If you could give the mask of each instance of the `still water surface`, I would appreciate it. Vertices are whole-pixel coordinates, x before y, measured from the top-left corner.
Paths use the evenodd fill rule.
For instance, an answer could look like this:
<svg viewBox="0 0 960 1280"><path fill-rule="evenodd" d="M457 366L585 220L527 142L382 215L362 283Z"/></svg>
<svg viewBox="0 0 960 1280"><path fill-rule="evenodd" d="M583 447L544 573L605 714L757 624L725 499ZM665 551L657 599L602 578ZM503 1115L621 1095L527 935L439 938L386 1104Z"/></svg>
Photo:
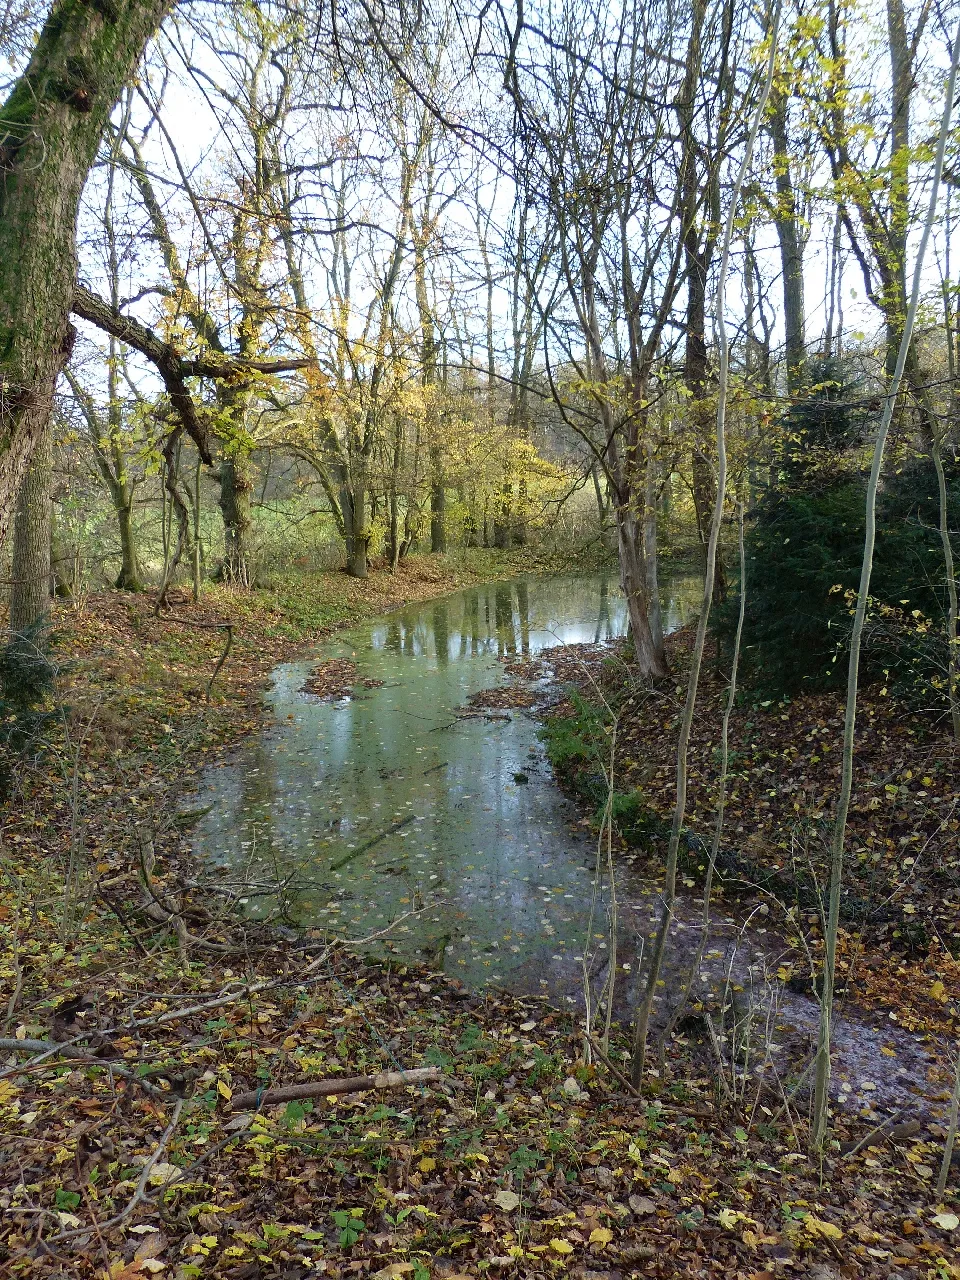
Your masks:
<svg viewBox="0 0 960 1280"><path fill-rule="evenodd" d="M550 969L565 969L582 950L591 904L595 844L555 785L537 738L537 719L522 709L492 713L496 718L456 719L469 695L504 682L503 658L537 654L556 645L609 640L626 633L626 605L615 577L593 574L580 577L524 578L463 590L446 598L416 604L338 635L312 659L278 666L269 700L277 726L249 742L225 766L209 771L202 788L201 803L212 806L195 829L196 848L208 859L265 884L287 879L292 917L353 937L367 936L426 902L429 909L397 925L381 946L412 959L430 960L475 986L487 982L528 987L550 984ZM347 658L357 663L360 678L384 683L332 704L299 692L316 659ZM665 626L675 630L696 610L702 589L696 576L676 576L663 586Z"/></svg>

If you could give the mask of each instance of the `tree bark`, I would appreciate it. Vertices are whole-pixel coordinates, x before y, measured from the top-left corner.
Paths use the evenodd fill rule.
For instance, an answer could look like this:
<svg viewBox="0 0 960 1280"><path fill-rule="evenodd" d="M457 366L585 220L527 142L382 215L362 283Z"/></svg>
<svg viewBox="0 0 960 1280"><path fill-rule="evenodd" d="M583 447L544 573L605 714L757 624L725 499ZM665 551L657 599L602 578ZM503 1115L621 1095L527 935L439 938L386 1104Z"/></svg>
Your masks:
<svg viewBox="0 0 960 1280"><path fill-rule="evenodd" d="M670 673L661 638L659 645L650 625L647 588L647 568L642 548L640 530L635 516L629 507L618 507L616 511L619 555L622 584L627 603L635 656L642 675L656 679L666 678Z"/></svg>
<svg viewBox="0 0 960 1280"><path fill-rule="evenodd" d="M125 486L123 499L115 505L121 548L121 570L115 582L116 588L133 592L142 591L143 585L140 576L136 542L136 535L133 523L133 494L131 486Z"/></svg>
<svg viewBox="0 0 960 1280"><path fill-rule="evenodd" d="M442 462L442 453L438 447L430 450L432 475L431 490L431 552L435 554L445 553L447 548L446 531L446 493Z"/></svg>
<svg viewBox="0 0 960 1280"><path fill-rule="evenodd" d="M11 633L16 634L42 624L49 615L51 592L51 511L52 443L50 429L43 431L21 485L14 523L9 624Z"/></svg>
<svg viewBox="0 0 960 1280"><path fill-rule="evenodd" d="M366 526L366 486L353 474L351 488L342 490L341 504L345 525L345 537L347 557L347 571L350 575L359 579L365 579L368 575L368 554L369 530Z"/></svg>
<svg viewBox="0 0 960 1280"><path fill-rule="evenodd" d="M789 395L796 393L803 383L806 354L803 279L803 253L798 225L796 198L792 180L788 130L787 97L782 91L773 91L770 100L769 130L774 149L774 174L777 196L774 220L779 242L782 277L787 385Z"/></svg>
<svg viewBox="0 0 960 1280"><path fill-rule="evenodd" d="M55 0L26 67L0 111L0 414L0 542L5 535L20 480L49 421L55 384L72 347L73 331L68 319L76 273L76 221L80 197L111 111L169 5L169 0L111 0L107 3L84 4L74 0Z"/></svg>
<svg viewBox="0 0 960 1280"><path fill-rule="evenodd" d="M253 484L249 471L249 457L244 449L242 457L223 457L219 467L220 490L218 501L224 523L224 552L222 575L224 581L246 588L251 585L248 541L251 524L251 497Z"/></svg>

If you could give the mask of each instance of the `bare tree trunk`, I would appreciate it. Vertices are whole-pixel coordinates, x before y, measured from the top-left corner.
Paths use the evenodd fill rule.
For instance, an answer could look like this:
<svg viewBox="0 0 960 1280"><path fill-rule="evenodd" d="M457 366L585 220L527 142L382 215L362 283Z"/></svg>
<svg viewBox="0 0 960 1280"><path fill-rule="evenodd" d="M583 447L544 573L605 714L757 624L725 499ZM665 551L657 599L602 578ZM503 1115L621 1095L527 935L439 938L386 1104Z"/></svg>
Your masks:
<svg viewBox="0 0 960 1280"><path fill-rule="evenodd" d="M647 586L647 568L642 548L641 535L635 515L627 508L618 507L616 512L617 520L618 544L622 585L626 598L636 661L643 676L661 680L669 675L669 667L666 661L662 641L658 644L651 627Z"/></svg>
<svg viewBox="0 0 960 1280"><path fill-rule="evenodd" d="M192 580L192 596L195 603L199 601L201 593L203 566L203 551L201 531L201 492L202 458L198 456L195 468L193 488L191 496L192 513L192 537L191 558Z"/></svg>
<svg viewBox="0 0 960 1280"><path fill-rule="evenodd" d="M133 487L128 485L124 487L123 500L115 506L117 516L121 550L121 570L115 582L116 588L135 592L142 589L136 545L136 535L133 523Z"/></svg>
<svg viewBox="0 0 960 1280"><path fill-rule="evenodd" d="M431 485L431 553L445 553L447 548L446 531L446 495L441 450L435 447L430 449L432 478Z"/></svg>
<svg viewBox="0 0 960 1280"><path fill-rule="evenodd" d="M643 545L647 610L654 647L657 652L664 652L664 640L658 574L658 519L656 483L657 479L657 464L655 455L651 448L648 452L645 475L643 537Z"/></svg>
<svg viewBox="0 0 960 1280"><path fill-rule="evenodd" d="M791 156L788 132L788 98L783 92L774 90L770 100L769 129L774 149L774 174L777 196L774 220L778 236L781 259L787 383L788 392L794 394L802 385L806 358L803 265L803 254L796 207L796 198L791 175Z"/></svg>
<svg viewBox="0 0 960 1280"><path fill-rule="evenodd" d="M941 449L941 442L934 430L930 432L930 449L938 483L939 531L944 564L948 606L947 611L947 692L953 733L956 741L960 741L960 687L958 683L958 620L958 590L949 519L948 493Z"/></svg>
<svg viewBox="0 0 960 1280"><path fill-rule="evenodd" d="M347 558L347 572L354 577L364 580L368 575L368 553L369 531L366 526L366 488L354 475L351 490L343 490L342 507L344 516Z"/></svg>
<svg viewBox="0 0 960 1280"><path fill-rule="evenodd" d="M818 1046L815 1067L814 1106L810 1138L815 1147L822 1146L827 1133L835 970L847 818L852 795L860 652L869 599L876 531L876 500L888 434L906 369L920 293L923 261L934 223L960 59L960 25L955 38L935 161L934 176L921 240L918 246L910 301L904 318L898 352L875 442L865 504L865 535L859 590L850 643L840 789L831 845L831 870L828 915L824 932L824 969Z"/></svg>
<svg viewBox="0 0 960 1280"><path fill-rule="evenodd" d="M51 432L48 428L43 433L22 482L15 513L12 555L12 582L10 598L10 632L15 634L43 624L49 613L51 593L51 512L52 452Z"/></svg>
<svg viewBox="0 0 960 1280"><path fill-rule="evenodd" d="M68 600L73 599L73 568L75 557L65 548L59 535L59 525L54 504L52 504L50 517L51 543L51 568L53 591L57 598Z"/></svg>
<svg viewBox="0 0 960 1280"><path fill-rule="evenodd" d="M0 111L0 369L0 543L5 536L21 478L49 421L55 384L72 348L73 332L68 319L76 274L75 241L77 212L81 193L110 113L168 6L167 0L110 0L109 4L79 4L56 0L41 30L29 62Z"/></svg>

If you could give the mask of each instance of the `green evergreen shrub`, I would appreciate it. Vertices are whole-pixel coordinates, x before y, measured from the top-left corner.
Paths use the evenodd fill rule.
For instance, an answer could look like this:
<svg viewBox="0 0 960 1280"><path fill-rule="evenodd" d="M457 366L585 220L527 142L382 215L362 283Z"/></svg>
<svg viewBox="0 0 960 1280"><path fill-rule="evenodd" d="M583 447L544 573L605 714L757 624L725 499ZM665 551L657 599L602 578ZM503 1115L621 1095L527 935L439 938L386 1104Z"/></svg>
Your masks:
<svg viewBox="0 0 960 1280"><path fill-rule="evenodd" d="M775 697L841 686L846 678L846 653L862 560L866 479L862 469L865 420L855 401L860 389L845 384L836 366L823 365L813 370L814 392L791 412L782 460L772 483L751 514L746 535L746 611L742 658L743 683L765 696ZM863 647L862 670L865 680L876 680L920 707L943 708L947 651L945 636L946 595L943 556L938 529L939 503L934 467L928 458L916 457L884 478L877 505L877 538L871 587L872 602ZM729 651L740 603L735 592L716 611L714 627L722 650ZM960 470L953 461L947 464L950 528L960 523Z"/></svg>

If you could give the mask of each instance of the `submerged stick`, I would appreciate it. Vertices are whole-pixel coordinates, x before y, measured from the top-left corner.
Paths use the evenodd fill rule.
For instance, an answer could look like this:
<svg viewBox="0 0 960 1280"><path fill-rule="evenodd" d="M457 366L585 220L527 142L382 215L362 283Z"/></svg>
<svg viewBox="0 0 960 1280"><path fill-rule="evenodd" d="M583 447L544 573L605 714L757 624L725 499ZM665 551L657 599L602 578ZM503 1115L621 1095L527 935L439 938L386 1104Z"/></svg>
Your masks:
<svg viewBox="0 0 960 1280"><path fill-rule="evenodd" d="M410 814L394 823L356 849L352 850L331 865L330 870L335 871L340 869L378 844L415 820L416 814Z"/></svg>
<svg viewBox="0 0 960 1280"><path fill-rule="evenodd" d="M366 1076L334 1078L272 1089L252 1091L233 1096L230 1106L234 1109L257 1108L296 1100L356 1093L378 1089L389 1089L438 1081L442 1074L440 1067L428 1067L404 1071L385 1072Z"/></svg>

